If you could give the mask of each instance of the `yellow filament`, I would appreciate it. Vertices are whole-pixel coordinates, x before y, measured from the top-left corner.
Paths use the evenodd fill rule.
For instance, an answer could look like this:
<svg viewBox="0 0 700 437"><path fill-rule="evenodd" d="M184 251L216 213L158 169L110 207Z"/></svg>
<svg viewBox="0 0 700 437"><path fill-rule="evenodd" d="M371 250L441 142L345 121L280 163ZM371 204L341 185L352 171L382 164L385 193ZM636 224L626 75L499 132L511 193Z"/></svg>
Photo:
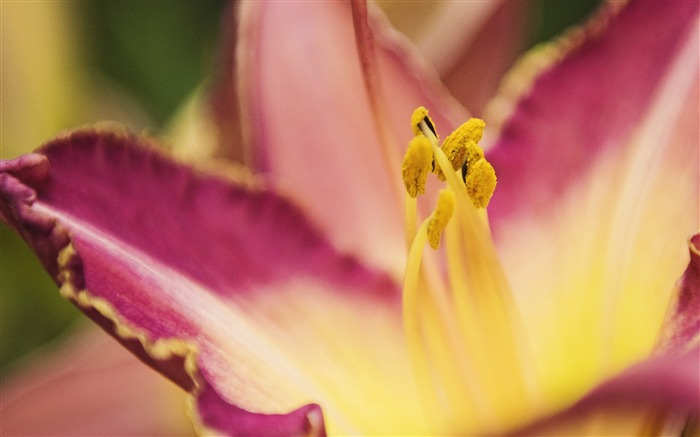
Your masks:
<svg viewBox="0 0 700 437"><path fill-rule="evenodd" d="M410 249L412 243L415 238L417 230L417 202L416 198L409 196L405 196L404 207L404 217L405 235L407 250Z"/></svg>
<svg viewBox="0 0 700 437"><path fill-rule="evenodd" d="M488 388L485 392L492 401L492 405L501 411L500 420L504 420L509 416L511 420L526 413L525 401L529 400L528 381L524 380L523 370L525 366L524 359L527 355L527 350L522 350L526 344L516 314L505 275L502 271L483 215L479 215L468 194L465 186L455 172L449 170L450 164L440 149L434 146L435 161L445 170L448 183L457 196L457 216L461 237L459 244L464 251L463 257L452 253L459 258L455 263L465 270L468 284L461 289L457 284L450 284L454 292L469 293L473 300L467 303L461 302L455 306L471 307L470 315L463 314L458 318L463 325L461 332L476 328L472 324L477 323L479 332L484 336L474 343L465 339L477 352L473 356L481 380ZM504 409L508 411L510 415L504 414Z"/></svg>
<svg viewBox="0 0 700 437"><path fill-rule="evenodd" d="M440 422L458 423L466 431L477 425L496 430L515 424L527 414L532 401L530 394L530 367L526 366L526 344L509 288L492 243L485 210L496 187L496 175L478 143L483 133L484 121L472 118L447 138L441 148L433 124L424 108L418 108L412 118L412 127L422 147L420 165L414 165L416 152L403 162L412 169L403 174L408 194L406 205L407 240L413 238L410 246L404 282L404 321L411 359L421 391L435 404L429 414L440 414ZM440 191L436 208L416 233L417 203L408 186L425 188L426 169L429 165L449 187ZM443 237L446 243L448 285L444 283L434 255L423 255L423 249L426 242L437 250ZM430 155L425 151L427 143L431 149ZM464 416L463 411L471 411L472 415Z"/></svg>
<svg viewBox="0 0 700 437"><path fill-rule="evenodd" d="M433 418L439 417L439 401L433 388L430 383L432 378L428 363L427 356L423 351L419 318L418 302L419 276L423 249L427 241L428 219L420 227L410 248L404 277L402 299L403 320L405 334L407 339L409 356L416 375L416 381L429 416Z"/></svg>
<svg viewBox="0 0 700 437"><path fill-rule="evenodd" d="M429 139L433 145L437 145L439 143L439 139L437 135L430 127L429 122L433 127L431 119L425 119L419 122L418 128L419 132Z"/></svg>
<svg viewBox="0 0 700 437"><path fill-rule="evenodd" d="M432 120L429 116L426 108L421 106L416 109L413 113L411 119L411 123L412 129L414 136L418 136L422 134L426 135L425 130L427 127L437 138L437 134L434 122Z"/></svg>
<svg viewBox="0 0 700 437"><path fill-rule="evenodd" d="M433 144L433 153L436 162L445 175L449 187L455 192L458 203L462 204L466 203L473 204L469 197L465 186L452 168L451 164L440 148Z"/></svg>
<svg viewBox="0 0 700 437"><path fill-rule="evenodd" d="M485 124L483 120L476 118L471 118L448 136L445 140L442 147L443 152L452 164L454 170L460 168L466 156L467 151L471 142L475 147L482 137ZM483 159L483 151L482 156Z"/></svg>
<svg viewBox="0 0 700 437"><path fill-rule="evenodd" d="M462 427L473 425L475 417L484 418L490 413L483 410L479 401L480 391L459 333L459 327L456 315L451 309L446 307L445 297L450 297L440 282L428 277L432 271L424 269L423 249L428 239L428 228L435 218L434 212L421 225L410 248L404 280L403 297L403 319L410 357L420 392L433 421L432 426L441 429L446 423L443 418L450 417L452 425L458 421ZM474 415L465 415L464 411L470 411ZM448 432L451 428L445 428L440 433Z"/></svg>
<svg viewBox="0 0 700 437"><path fill-rule="evenodd" d="M448 159L451 163L454 171L455 170L459 169L466 158L467 152L467 147L466 143L453 141L448 143L447 139L443 144L442 149Z"/></svg>
<svg viewBox="0 0 700 437"><path fill-rule="evenodd" d="M452 142L448 144L446 140L442 147L442 150L452 165L454 171L461 167L467 156L468 150L465 144L460 142ZM444 174L439 166L435 166L433 170L441 181L445 180Z"/></svg>
<svg viewBox="0 0 700 437"><path fill-rule="evenodd" d="M432 153L432 143L425 137L420 135L413 138L410 143L405 155L402 167L402 176L406 190L410 197L416 198L420 194L425 193L425 188L428 175L431 169L433 160Z"/></svg>

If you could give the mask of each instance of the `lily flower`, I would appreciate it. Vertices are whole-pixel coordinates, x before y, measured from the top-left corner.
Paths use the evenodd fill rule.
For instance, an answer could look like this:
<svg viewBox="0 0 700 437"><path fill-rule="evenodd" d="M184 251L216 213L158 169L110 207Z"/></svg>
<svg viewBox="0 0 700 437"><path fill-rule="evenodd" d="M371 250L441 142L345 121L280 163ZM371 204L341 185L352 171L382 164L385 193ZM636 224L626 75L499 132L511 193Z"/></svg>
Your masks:
<svg viewBox="0 0 700 437"><path fill-rule="evenodd" d="M607 5L588 23L524 59L481 120L472 118L444 91L427 65L364 3L245 2L241 5L236 67L249 172L195 169L168 156L150 140L99 126L60 135L32 154L0 163L3 220L23 236L60 286L61 293L133 353L191 394L190 409L199 432L232 435L322 435L619 434L692 434L698 432L699 397L698 346L700 326L700 234L696 234L698 211L698 2L633 2Z"/></svg>

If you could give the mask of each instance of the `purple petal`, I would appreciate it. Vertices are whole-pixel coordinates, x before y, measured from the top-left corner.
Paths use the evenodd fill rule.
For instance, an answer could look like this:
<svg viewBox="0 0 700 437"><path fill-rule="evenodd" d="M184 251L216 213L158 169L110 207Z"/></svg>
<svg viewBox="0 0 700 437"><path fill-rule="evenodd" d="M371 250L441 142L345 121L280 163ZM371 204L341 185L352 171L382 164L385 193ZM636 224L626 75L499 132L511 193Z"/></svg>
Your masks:
<svg viewBox="0 0 700 437"><path fill-rule="evenodd" d="M216 411L200 411L204 425L229 432L233 423L222 420L220 411L231 403L231 415L240 415L245 410L264 414L239 421L243 433L251 430L249 421L259 421L259 426L295 425L289 432L302 432L309 425L303 405L319 403L336 431L354 432L371 422L372 412L356 402L371 395L388 403L404 396L419 415L419 401L410 382L410 370L402 339L398 287L385 275L369 270L351 258L338 254L292 205L271 192L243 183L200 174L170 160L141 140L127 135L81 130L55 140L35 154L2 164L3 219L27 238L59 283L62 293L143 360L195 395L214 389L220 402L200 402ZM278 415L296 410L288 419Z"/></svg>

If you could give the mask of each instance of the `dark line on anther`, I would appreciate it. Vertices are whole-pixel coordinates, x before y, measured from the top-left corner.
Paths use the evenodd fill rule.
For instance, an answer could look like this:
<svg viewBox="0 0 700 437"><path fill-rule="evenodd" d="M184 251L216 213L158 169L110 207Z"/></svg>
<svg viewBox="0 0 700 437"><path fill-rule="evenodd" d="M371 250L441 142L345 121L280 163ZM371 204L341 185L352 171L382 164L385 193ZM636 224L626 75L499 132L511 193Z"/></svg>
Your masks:
<svg viewBox="0 0 700 437"><path fill-rule="evenodd" d="M431 131L436 137L437 135L437 133L435 128L428 117L424 117L423 121L425 122Z"/></svg>
<svg viewBox="0 0 700 437"><path fill-rule="evenodd" d="M462 167L461 169L463 182L467 183L466 182L466 177L468 169L467 163L466 159L465 161L462 165Z"/></svg>

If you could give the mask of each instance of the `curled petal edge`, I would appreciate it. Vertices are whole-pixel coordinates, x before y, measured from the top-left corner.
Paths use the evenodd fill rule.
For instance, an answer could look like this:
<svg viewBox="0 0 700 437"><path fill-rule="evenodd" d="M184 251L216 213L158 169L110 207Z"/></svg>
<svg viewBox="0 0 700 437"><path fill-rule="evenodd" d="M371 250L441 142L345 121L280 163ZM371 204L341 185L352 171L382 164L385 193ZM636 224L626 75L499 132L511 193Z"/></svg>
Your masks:
<svg viewBox="0 0 700 437"><path fill-rule="evenodd" d="M511 117L521 99L527 95L540 75L562 61L572 52L583 45L587 41L603 33L612 19L621 12L627 4L629 0L621 1L607 1L600 8L589 20L580 25L574 26L550 42L542 43L527 51L506 74L502 79L496 93L486 104L484 111L484 117L489 123L489 130L484 140L484 145L487 150L494 140L498 138L502 127Z"/></svg>
<svg viewBox="0 0 700 437"><path fill-rule="evenodd" d="M196 344L178 338L162 339L152 341L147 334L126 324L111 304L104 299L92 296L89 291L75 286L81 267L80 257L70 241L58 254L58 279L61 295L73 303L85 314L146 364L163 374L189 393L186 410L198 434L207 435L253 435L260 430L261 421L272 422L264 424L266 430L282 435L290 431L290 427L297 428L302 436L324 436L325 432L321 409L317 404L310 404L284 415L265 415L248 412L226 402L200 374L197 362L198 350ZM225 416L229 417L229 421L221 418ZM230 423L234 419L238 423Z"/></svg>
<svg viewBox="0 0 700 437"><path fill-rule="evenodd" d="M688 427L700 414L700 393L697 388L700 382L698 357L700 350L697 346L690 350L659 355L631 367L614 377L602 383L573 405L559 412L543 418L525 427L508 434L512 437L516 436L577 434L572 431L577 425L581 425L597 413L612 415L623 413L625 420L635 420L625 414L643 411L655 413L676 413Z"/></svg>
<svg viewBox="0 0 700 437"><path fill-rule="evenodd" d="M49 159L36 152L13 160L0 162L0 183L2 187L3 199L0 218L11 227L21 234L40 259L59 287L60 294L79 308L82 312L143 362L168 378L188 393L186 411L199 435L223 435L256 436L264 429L266 434L283 435L326 436L321 407L316 404L308 404L286 414L265 414L246 411L224 400L200 373L198 362L199 350L195 343L179 338L166 338L153 341L146 332L131 326L107 300L94 296L84 286L83 263L68 230L57 220L43 215L32 209L32 205L37 198L36 192L19 180L42 184L49 172ZM231 178L249 187L255 184L255 179L246 179L244 174ZM17 202L6 202L5 196L16 198Z"/></svg>

